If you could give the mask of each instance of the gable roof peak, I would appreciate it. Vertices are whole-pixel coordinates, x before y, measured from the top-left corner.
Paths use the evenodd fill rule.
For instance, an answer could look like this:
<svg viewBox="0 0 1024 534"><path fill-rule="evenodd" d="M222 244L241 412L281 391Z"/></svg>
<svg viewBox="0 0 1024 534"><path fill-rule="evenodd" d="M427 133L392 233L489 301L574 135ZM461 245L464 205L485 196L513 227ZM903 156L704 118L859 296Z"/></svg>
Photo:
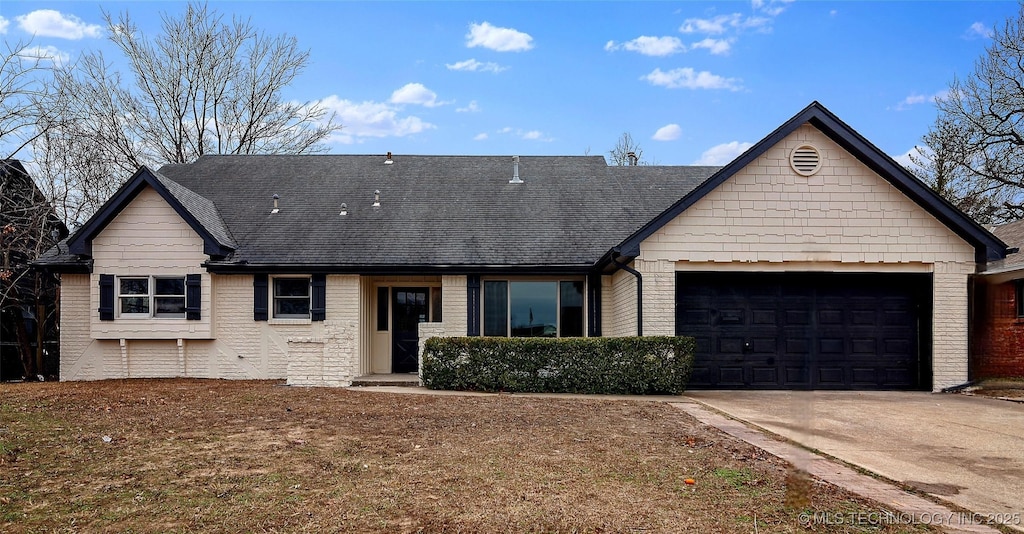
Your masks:
<svg viewBox="0 0 1024 534"><path fill-rule="evenodd" d="M211 256L220 257L229 255L236 247L225 224L213 202L178 183L143 165L118 190L91 218L68 239L69 253L86 256L91 255L92 241L119 213L147 187L152 187L204 241L204 253Z"/></svg>

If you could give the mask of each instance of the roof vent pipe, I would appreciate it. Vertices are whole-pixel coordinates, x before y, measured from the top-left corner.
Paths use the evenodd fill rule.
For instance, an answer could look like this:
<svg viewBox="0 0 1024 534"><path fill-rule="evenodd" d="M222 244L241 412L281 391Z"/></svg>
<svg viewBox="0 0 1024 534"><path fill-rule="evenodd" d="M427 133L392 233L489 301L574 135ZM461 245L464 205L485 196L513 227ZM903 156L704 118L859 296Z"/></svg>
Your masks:
<svg viewBox="0 0 1024 534"><path fill-rule="evenodd" d="M511 184L521 184L525 182L520 178L519 173L519 156L513 156L514 173L513 178L508 182Z"/></svg>
<svg viewBox="0 0 1024 534"><path fill-rule="evenodd" d="M270 213L275 214L279 213L279 198L280 198L278 194L274 194L272 198L273 200L273 207Z"/></svg>
<svg viewBox="0 0 1024 534"><path fill-rule="evenodd" d="M339 214L341 216L346 216L348 213L348 208L347 203L342 203L341 206L341 210Z"/></svg>
<svg viewBox="0 0 1024 534"><path fill-rule="evenodd" d="M374 200L371 208L378 209L381 207L380 198L380 191L375 189L374 194Z"/></svg>
<svg viewBox="0 0 1024 534"><path fill-rule="evenodd" d="M392 158L392 154L389 150L386 155L386 159L384 162L385 165L390 165L394 163L393 159Z"/></svg>
<svg viewBox="0 0 1024 534"><path fill-rule="evenodd" d="M626 155L629 163L629 166L636 166L638 163L638 158L637 154L633 151L629 151Z"/></svg>

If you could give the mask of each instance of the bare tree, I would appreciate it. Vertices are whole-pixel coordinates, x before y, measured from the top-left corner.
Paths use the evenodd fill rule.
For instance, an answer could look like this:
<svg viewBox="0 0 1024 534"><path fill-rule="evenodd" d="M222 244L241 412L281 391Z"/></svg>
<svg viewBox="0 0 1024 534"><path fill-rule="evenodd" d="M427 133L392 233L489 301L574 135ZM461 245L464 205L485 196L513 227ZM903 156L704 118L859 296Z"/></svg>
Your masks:
<svg viewBox="0 0 1024 534"><path fill-rule="evenodd" d="M617 141L615 146L609 152L611 166L647 165L647 161L643 159L643 150L633 139L630 133L624 132Z"/></svg>
<svg viewBox="0 0 1024 534"><path fill-rule="evenodd" d="M1015 200L1022 192L1020 187L982 176L973 172L959 162L976 159L968 152L972 149L966 143L967 136L962 125L939 120L922 139L924 145L916 147L909 157L914 165L910 170L930 187L962 211L983 224L999 224L1019 218Z"/></svg>
<svg viewBox="0 0 1024 534"><path fill-rule="evenodd" d="M285 99L283 92L307 66L310 52L299 49L295 38L286 35L270 36L253 28L248 20L235 17L229 21L204 5L189 4L180 17L163 14L161 32L152 38L144 34L126 12L116 17L104 11L109 40L118 48L128 66L125 77L98 52L88 52L57 75L54 85L73 97L65 124L41 138L38 146L44 182L54 184L47 193L59 199L68 198L73 201L65 214L72 223L89 216L96 209L95 198L103 199L141 165L158 166L167 163L188 163L205 154L296 154L325 152L324 139L341 128L334 115L315 102L298 103Z"/></svg>
<svg viewBox="0 0 1024 534"><path fill-rule="evenodd" d="M0 56L0 159L5 160L13 158L34 142L45 129L44 124L54 124L64 110L59 93L52 84L53 59L40 54L39 50L26 43L9 44L5 42L6 49Z"/></svg>
<svg viewBox="0 0 1024 534"><path fill-rule="evenodd" d="M937 101L939 115L924 141L934 153L930 158L939 164L925 167L925 172L931 173L927 181L954 203L962 206L968 201L967 210L984 222L1002 222L1019 217L1022 213L1022 189L1024 185L1024 4L1016 17L1006 21L1002 28L995 28L992 35L992 43L975 63L974 71L964 79L954 79L950 85L948 96Z"/></svg>

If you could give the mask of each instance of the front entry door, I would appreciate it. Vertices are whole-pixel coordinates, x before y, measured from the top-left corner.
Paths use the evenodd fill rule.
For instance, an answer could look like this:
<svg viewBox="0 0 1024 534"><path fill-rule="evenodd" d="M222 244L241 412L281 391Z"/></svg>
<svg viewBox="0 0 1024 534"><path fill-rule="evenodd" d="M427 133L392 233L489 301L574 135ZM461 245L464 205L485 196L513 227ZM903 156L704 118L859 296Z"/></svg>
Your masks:
<svg viewBox="0 0 1024 534"><path fill-rule="evenodd" d="M418 323L427 322L429 315L429 288L408 288L394 287L392 291L392 373L418 373Z"/></svg>

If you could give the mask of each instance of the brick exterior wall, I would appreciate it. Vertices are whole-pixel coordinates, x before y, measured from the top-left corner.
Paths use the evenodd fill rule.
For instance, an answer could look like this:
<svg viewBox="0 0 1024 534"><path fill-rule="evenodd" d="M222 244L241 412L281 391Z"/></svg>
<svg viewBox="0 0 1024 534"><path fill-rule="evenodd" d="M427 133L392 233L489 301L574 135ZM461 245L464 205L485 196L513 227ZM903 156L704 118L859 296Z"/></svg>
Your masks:
<svg viewBox="0 0 1024 534"><path fill-rule="evenodd" d="M637 335L636 308L637 304L636 289L636 277L622 269L609 276L602 276L602 318L602 335L606 337L614 337L633 336ZM647 298L647 282L645 278L644 282L644 297Z"/></svg>
<svg viewBox="0 0 1024 534"><path fill-rule="evenodd" d="M974 306L972 352L970 375L972 380L991 378L1024 377L1024 318L1017 317L1016 282L1012 280L993 284L980 281L974 285Z"/></svg>

